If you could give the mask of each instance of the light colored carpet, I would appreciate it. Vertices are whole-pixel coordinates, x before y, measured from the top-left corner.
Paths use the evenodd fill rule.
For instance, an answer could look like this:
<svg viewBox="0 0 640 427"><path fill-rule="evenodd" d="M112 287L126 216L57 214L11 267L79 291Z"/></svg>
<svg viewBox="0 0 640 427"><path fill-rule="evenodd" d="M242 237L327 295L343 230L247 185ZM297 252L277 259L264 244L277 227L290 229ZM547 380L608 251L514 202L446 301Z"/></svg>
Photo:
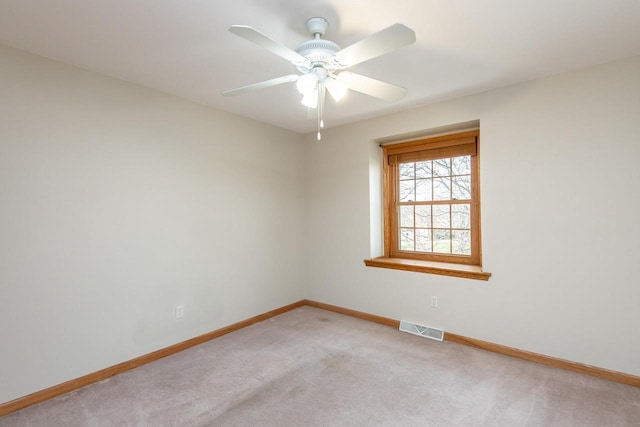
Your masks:
<svg viewBox="0 0 640 427"><path fill-rule="evenodd" d="M303 307L69 394L0 418L1 426L382 426L640 426L640 389L536 364L452 343L442 343L402 333L392 328L310 307Z"/></svg>

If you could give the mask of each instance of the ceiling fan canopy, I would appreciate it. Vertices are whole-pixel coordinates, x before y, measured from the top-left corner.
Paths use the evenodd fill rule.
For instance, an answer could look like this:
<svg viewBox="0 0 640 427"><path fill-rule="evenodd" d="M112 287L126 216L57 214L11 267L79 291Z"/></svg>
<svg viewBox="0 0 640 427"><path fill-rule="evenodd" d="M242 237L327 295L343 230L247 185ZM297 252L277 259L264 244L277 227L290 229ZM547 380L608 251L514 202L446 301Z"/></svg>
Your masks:
<svg viewBox="0 0 640 427"><path fill-rule="evenodd" d="M229 31L291 62L301 74L292 74L222 92L227 97L296 81L297 90L302 94L302 104L310 108L317 109L318 127L318 139L320 139L320 130L323 126L322 113L326 89L336 101L341 99L349 89L387 101L397 101L406 95L407 90L402 87L344 70L350 67L409 45L416 41L415 32L402 24L397 23L343 49L332 41L322 38L328 27L327 19L320 17L311 17L306 22L306 27L313 38L303 42L293 50L275 41L249 26L235 25L230 27Z"/></svg>

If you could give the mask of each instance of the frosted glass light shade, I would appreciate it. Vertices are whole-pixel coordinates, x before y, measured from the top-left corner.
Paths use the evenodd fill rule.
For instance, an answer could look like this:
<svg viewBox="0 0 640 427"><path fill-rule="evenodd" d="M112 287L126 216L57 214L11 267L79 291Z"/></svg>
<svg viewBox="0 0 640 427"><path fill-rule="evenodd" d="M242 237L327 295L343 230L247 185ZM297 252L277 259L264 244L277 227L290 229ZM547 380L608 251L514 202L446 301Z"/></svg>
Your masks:
<svg viewBox="0 0 640 427"><path fill-rule="evenodd" d="M327 89L334 99L335 101L339 101L345 96L348 89L343 83L339 81L332 78L328 78L325 83Z"/></svg>
<svg viewBox="0 0 640 427"><path fill-rule="evenodd" d="M303 105L309 108L317 108L318 104L318 90L314 88L314 89L310 91L303 96L301 101Z"/></svg>
<svg viewBox="0 0 640 427"><path fill-rule="evenodd" d="M299 92L303 95L308 95L315 90L318 82L318 77L313 73L308 73L298 78L296 85Z"/></svg>

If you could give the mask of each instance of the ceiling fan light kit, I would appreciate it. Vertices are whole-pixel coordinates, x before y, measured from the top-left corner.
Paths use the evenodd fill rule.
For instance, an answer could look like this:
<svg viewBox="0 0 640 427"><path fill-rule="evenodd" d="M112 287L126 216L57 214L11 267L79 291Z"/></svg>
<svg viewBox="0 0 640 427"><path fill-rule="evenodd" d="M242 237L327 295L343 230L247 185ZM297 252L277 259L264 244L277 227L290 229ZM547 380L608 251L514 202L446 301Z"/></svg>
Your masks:
<svg viewBox="0 0 640 427"><path fill-rule="evenodd" d="M290 49L248 26L235 25L230 27L229 31L290 61L301 74L292 74L222 92L226 97L296 81L296 87L302 96L301 103L306 107L317 110L318 129L317 140L321 139L320 131L324 126L323 113L326 90L337 101L341 100L349 89L387 101L397 101L406 95L407 89L395 85L344 70L352 66L401 48L415 42L415 32L402 24L395 24L343 49L334 42L322 38L328 27L328 21L320 16L307 19L306 26L313 38L302 43L294 50Z"/></svg>

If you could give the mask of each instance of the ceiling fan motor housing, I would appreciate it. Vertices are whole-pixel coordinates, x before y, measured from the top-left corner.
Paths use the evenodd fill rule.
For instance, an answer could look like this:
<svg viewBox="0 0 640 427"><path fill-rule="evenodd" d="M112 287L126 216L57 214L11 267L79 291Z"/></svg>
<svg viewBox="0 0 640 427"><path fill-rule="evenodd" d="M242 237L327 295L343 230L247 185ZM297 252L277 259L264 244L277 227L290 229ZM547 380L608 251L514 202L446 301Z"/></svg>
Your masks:
<svg viewBox="0 0 640 427"><path fill-rule="evenodd" d="M340 49L340 47L335 43L331 41L323 39L311 39L300 44L295 50L296 52L305 57L311 62L312 66L322 65L326 67L332 62L331 60ZM302 68L301 71L305 72Z"/></svg>

